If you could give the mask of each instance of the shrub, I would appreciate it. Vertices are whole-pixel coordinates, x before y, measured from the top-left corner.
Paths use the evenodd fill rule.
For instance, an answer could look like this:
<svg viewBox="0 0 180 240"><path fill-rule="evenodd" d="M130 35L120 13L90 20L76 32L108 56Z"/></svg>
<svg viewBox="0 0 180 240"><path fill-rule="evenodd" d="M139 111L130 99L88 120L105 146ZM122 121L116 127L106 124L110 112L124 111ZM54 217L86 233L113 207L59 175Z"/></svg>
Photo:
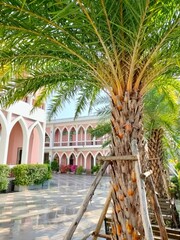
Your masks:
<svg viewBox="0 0 180 240"><path fill-rule="evenodd" d="M77 166L78 165L70 165L70 171L74 173L76 172Z"/></svg>
<svg viewBox="0 0 180 240"><path fill-rule="evenodd" d="M60 165L60 172L62 173L66 173L70 171L70 166L68 165Z"/></svg>
<svg viewBox="0 0 180 240"><path fill-rule="evenodd" d="M40 184L44 182L49 179L50 179L51 175L50 169L47 164L22 164L14 167L12 170L13 173L15 178L15 184L25 186L35 184Z"/></svg>
<svg viewBox="0 0 180 240"><path fill-rule="evenodd" d="M100 165L96 165L92 167L91 170L92 175L93 173L97 173L100 169Z"/></svg>
<svg viewBox="0 0 180 240"><path fill-rule="evenodd" d="M76 171L76 174L81 175L84 171L84 170L83 166L79 166Z"/></svg>
<svg viewBox="0 0 180 240"><path fill-rule="evenodd" d="M59 163L55 160L54 159L51 163L51 170L54 171L59 171Z"/></svg>
<svg viewBox="0 0 180 240"><path fill-rule="evenodd" d="M8 165L0 164L0 191L6 190L8 187L8 182L9 184L8 177L10 173L10 169Z"/></svg>

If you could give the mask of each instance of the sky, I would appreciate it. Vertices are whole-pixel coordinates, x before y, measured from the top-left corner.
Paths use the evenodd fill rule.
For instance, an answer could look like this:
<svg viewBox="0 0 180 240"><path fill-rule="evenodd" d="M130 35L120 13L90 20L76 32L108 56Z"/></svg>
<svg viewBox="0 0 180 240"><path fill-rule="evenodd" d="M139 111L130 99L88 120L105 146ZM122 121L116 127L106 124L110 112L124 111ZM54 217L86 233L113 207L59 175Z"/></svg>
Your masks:
<svg viewBox="0 0 180 240"><path fill-rule="evenodd" d="M58 111L58 113L51 119L59 119L70 118L74 118L75 112L75 100L73 99L68 103L66 103L63 109ZM87 108L85 111L84 110L80 116L88 116L88 106Z"/></svg>
<svg viewBox="0 0 180 240"><path fill-rule="evenodd" d="M73 101L72 101L69 103L65 104L65 106L62 110L58 112L57 116L54 117L54 119L71 118L73 118L75 114L75 105ZM79 116L88 116L88 109L85 110L87 111L81 112L83 113Z"/></svg>
<svg viewBox="0 0 180 240"><path fill-rule="evenodd" d="M73 118L74 118L75 114L76 102L76 97L75 95L73 99L72 99L64 105L63 109L59 110L56 115L56 116L53 117L52 120L55 119ZM90 114L88 114L89 106L87 106L85 110L81 113L82 114L78 116L81 117L82 117L90 115L93 116L91 115L96 115L96 113L98 109L100 106L104 106L104 103L100 103L102 104L99 104L97 110L95 106L94 108ZM47 101L47 108L48 110L48 105L50 102L51 97L49 97L49 99ZM101 91L100 96L106 96L106 95L103 91L102 93ZM106 102L105 104L107 104Z"/></svg>

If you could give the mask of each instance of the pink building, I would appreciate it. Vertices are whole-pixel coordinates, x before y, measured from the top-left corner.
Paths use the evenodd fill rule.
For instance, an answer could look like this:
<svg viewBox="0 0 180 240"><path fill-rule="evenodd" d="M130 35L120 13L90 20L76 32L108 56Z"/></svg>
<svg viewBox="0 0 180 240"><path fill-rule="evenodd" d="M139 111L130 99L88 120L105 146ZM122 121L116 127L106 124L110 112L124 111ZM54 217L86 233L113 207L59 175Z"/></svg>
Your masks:
<svg viewBox="0 0 180 240"><path fill-rule="evenodd" d="M44 157L45 161L50 160L51 161L55 159L59 162L59 165L74 165L83 166L89 172L92 166L96 165L97 157L100 155L107 155L109 152L109 147L102 148L102 144L105 139L99 139L93 138L89 132L90 129L95 127L98 122L98 118L94 116L90 116L86 117L81 117L75 120L73 119L68 119L54 120L46 124L45 145L45 152Z"/></svg>
<svg viewBox="0 0 180 240"><path fill-rule="evenodd" d="M43 163L44 147L45 124L46 120L46 116L44 106L35 110L31 111L33 107L34 96L29 96L23 100L25 101L20 101L14 104L5 110L0 108L0 164L4 164L13 165L24 163Z"/></svg>

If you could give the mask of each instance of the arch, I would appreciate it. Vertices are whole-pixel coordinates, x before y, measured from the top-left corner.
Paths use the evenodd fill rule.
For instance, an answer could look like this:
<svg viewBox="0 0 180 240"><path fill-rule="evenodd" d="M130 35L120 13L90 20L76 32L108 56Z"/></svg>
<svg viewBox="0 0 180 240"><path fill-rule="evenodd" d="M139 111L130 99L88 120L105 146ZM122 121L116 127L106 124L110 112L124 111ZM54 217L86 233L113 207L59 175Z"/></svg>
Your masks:
<svg viewBox="0 0 180 240"><path fill-rule="evenodd" d="M8 126L7 121L3 113L0 110L0 154L1 152L0 160L0 164L6 164L7 160L8 143Z"/></svg>
<svg viewBox="0 0 180 240"><path fill-rule="evenodd" d="M88 171L92 171L91 170L94 165L94 157L92 153L90 152L89 152L86 157L86 168Z"/></svg>
<svg viewBox="0 0 180 240"><path fill-rule="evenodd" d="M75 146L76 144L76 131L74 127L73 126L70 130L69 135L69 145L71 146Z"/></svg>
<svg viewBox="0 0 180 240"><path fill-rule="evenodd" d="M13 120L10 125L9 132L9 142L7 160L7 164L12 164L12 165L16 164L25 163L27 162L27 155L28 147L27 147L29 142L28 139L28 131L26 123L22 116L19 116Z"/></svg>
<svg viewBox="0 0 180 240"><path fill-rule="evenodd" d="M78 136L77 137L78 145L84 146L85 142L85 131L84 127L80 126L78 130Z"/></svg>
<svg viewBox="0 0 180 240"><path fill-rule="evenodd" d="M85 165L85 157L83 153L82 152L78 154L77 159L77 165L79 166L83 166L84 169Z"/></svg>
<svg viewBox="0 0 180 240"><path fill-rule="evenodd" d="M23 130L21 125L18 120L16 122L11 129L10 135L9 138L9 144L8 151L7 164L12 165L21 164L22 162L22 154L24 150L23 147L23 138L24 140L23 134Z"/></svg>
<svg viewBox="0 0 180 240"><path fill-rule="evenodd" d="M57 152L53 154L53 160L56 160L59 164L60 160L60 157L58 153Z"/></svg>
<svg viewBox="0 0 180 240"><path fill-rule="evenodd" d="M50 147L50 138L47 132L45 132L45 147Z"/></svg>
<svg viewBox="0 0 180 240"><path fill-rule="evenodd" d="M98 152L95 157L95 164L98 164L98 160L97 159L98 157L104 155L100 152Z"/></svg>
<svg viewBox="0 0 180 240"><path fill-rule="evenodd" d="M75 165L76 163L76 157L74 153L71 153L70 157L69 158L69 165Z"/></svg>
<svg viewBox="0 0 180 240"><path fill-rule="evenodd" d="M42 127L39 122L36 121L29 129L29 142L28 159L28 163L42 163L43 161L44 144L44 135Z"/></svg>
<svg viewBox="0 0 180 240"><path fill-rule="evenodd" d="M93 145L93 137L90 132L90 131L92 128L93 127L89 125L87 128L86 133L86 145Z"/></svg>
<svg viewBox="0 0 180 240"><path fill-rule="evenodd" d="M60 136L61 136L59 128L56 128L54 132L54 146L60 146Z"/></svg>
<svg viewBox="0 0 180 240"><path fill-rule="evenodd" d="M93 127L91 124L86 127L86 132L90 127L92 130Z"/></svg>
<svg viewBox="0 0 180 240"><path fill-rule="evenodd" d="M10 128L10 132L11 131L13 127L14 127L17 122L19 122L20 126L21 125L24 137L26 137L27 139L28 135L28 130L25 120L21 117L23 116L20 116L16 118L12 121Z"/></svg>
<svg viewBox="0 0 180 240"><path fill-rule="evenodd" d="M68 146L68 131L66 127L62 130L62 146Z"/></svg>
<svg viewBox="0 0 180 240"><path fill-rule="evenodd" d="M62 153L64 154L61 156L61 162L60 160L61 165L67 165L68 164L67 160L68 160L67 154L66 153Z"/></svg>

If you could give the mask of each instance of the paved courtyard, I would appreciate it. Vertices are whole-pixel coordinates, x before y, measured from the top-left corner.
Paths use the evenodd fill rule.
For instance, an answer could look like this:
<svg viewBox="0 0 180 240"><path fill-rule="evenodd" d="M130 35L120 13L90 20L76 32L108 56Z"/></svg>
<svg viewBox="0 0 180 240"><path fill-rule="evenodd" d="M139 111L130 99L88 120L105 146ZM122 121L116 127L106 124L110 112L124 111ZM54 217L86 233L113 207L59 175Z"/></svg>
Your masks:
<svg viewBox="0 0 180 240"><path fill-rule="evenodd" d="M34 190L29 190L29 191L0 194L0 240L62 240L67 230L74 218L86 194L88 189L95 177L93 176L88 176L84 175L80 176L68 174L58 174L53 176L48 189ZM104 176L102 179L89 205L87 210L78 227L72 239L75 240L80 240L89 233L94 230L102 210L109 188L109 177ZM87 238L92 240L92 237Z"/></svg>

